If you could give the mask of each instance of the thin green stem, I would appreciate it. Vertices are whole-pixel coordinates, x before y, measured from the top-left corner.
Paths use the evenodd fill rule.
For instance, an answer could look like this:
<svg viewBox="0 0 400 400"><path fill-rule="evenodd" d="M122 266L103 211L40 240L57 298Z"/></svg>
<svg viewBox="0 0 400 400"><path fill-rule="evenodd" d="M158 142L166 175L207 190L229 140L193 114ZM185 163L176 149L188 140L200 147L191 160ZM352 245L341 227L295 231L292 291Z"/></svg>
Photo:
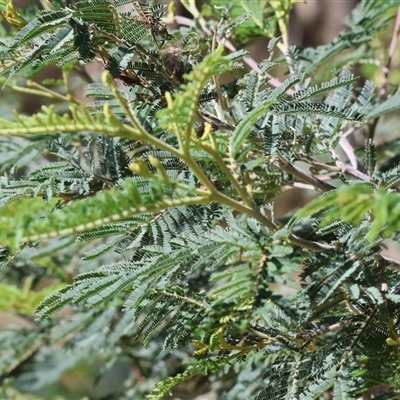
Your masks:
<svg viewBox="0 0 400 400"><path fill-rule="evenodd" d="M118 37L123 37L123 34L120 23L120 17L118 12L117 11L115 6L111 3L108 7L111 11L112 12L116 30Z"/></svg>
<svg viewBox="0 0 400 400"><path fill-rule="evenodd" d="M185 156L178 150L167 144L161 140L143 131L140 138L153 144L162 149L170 152L183 160L204 186L208 189L210 197L208 201L225 205L237 211L254 218L271 230L274 231L280 227L264 216L261 212L253 203L250 205L243 204L218 191L196 162L189 156ZM316 251L325 251L332 248L332 246L317 242L307 240L297 236L297 235L292 234L288 236L288 240L294 245ZM131 127L124 125L126 131L132 130L136 136L138 132Z"/></svg>
<svg viewBox="0 0 400 400"><path fill-rule="evenodd" d="M146 132L137 119L126 100L122 96L108 73L105 78L106 83L110 85L114 95L120 103L135 128L125 124L121 124L121 126L129 138L130 134L133 138L143 140L156 146L156 147L167 151L184 161L189 168L199 180L208 190L209 198L203 197L203 201L213 202L223 204L235 210L254 218L274 232L279 227L262 214L246 191L233 176L220 155L217 150L212 148L212 146L206 146L200 142L195 143L210 154L227 177L237 192L244 203L243 204L218 191L202 169L191 156L189 151L185 151L185 148L179 150L174 147L169 145L160 139ZM306 240L294 235L289 235L288 239L293 244L316 251L323 251L332 247L320 243Z"/></svg>
<svg viewBox="0 0 400 400"><path fill-rule="evenodd" d="M186 156L184 156L183 159L188 166L195 175L200 181L209 191L212 196L216 195L215 194L219 193L218 191L210 180L198 164L194 161L190 155Z"/></svg>
<svg viewBox="0 0 400 400"><path fill-rule="evenodd" d="M28 94L37 96L50 98L54 100L65 101L76 104L81 105L85 105L73 97L66 96L58 93L35 82L28 80L27 83L27 87L22 87L15 85L9 84L5 85L14 91Z"/></svg>
<svg viewBox="0 0 400 400"><path fill-rule="evenodd" d="M155 400L160 400L177 385L179 385L183 382L187 381L195 376L200 374L204 374L203 368L197 368L197 369L189 373L186 372L181 375L185 377L182 379L178 379L172 380L171 378L167 379L169 380L167 388L163 387L165 384L163 381L159 383L161 390L156 387L153 391L155 394L150 393L149 398ZM215 360L217 364L222 365L227 365L231 361L248 353L248 351L241 351L224 358L219 358Z"/></svg>
<svg viewBox="0 0 400 400"><path fill-rule="evenodd" d="M268 344L272 342L272 340L269 342L262 342L252 346L248 346L232 345L226 342L225 338L224 337L224 332L223 328L220 328L217 333L218 333L218 337L220 348L224 349L225 350L239 351L243 353L244 352L248 353L248 352L259 349L264 347Z"/></svg>
<svg viewBox="0 0 400 400"><path fill-rule="evenodd" d="M123 97L121 93L118 89L110 74L106 71L102 77L103 83L106 83L110 87L112 92L114 96L118 101L121 106L124 110L126 115L131 122L133 126L134 126L145 135L149 135L146 131L142 126L133 112L127 100Z"/></svg>
<svg viewBox="0 0 400 400"><path fill-rule="evenodd" d="M68 74L66 70L64 69L62 69L62 74L64 83L67 91L67 95L66 96L69 102L74 102L74 98L75 98L71 89L68 78Z"/></svg>
<svg viewBox="0 0 400 400"><path fill-rule="evenodd" d="M226 164L217 150L210 146L205 144L198 141L196 144L213 157L213 160L217 163L221 170L225 175L228 179L244 203L251 208L255 207L254 203L244 187L236 180L229 169Z"/></svg>
<svg viewBox="0 0 400 400"><path fill-rule="evenodd" d="M191 157L190 155L185 155L178 149L166 143L162 140L148 133L139 125L136 129L130 126L124 124L122 125L124 133L127 133L123 136L143 140L152 144L158 148L169 152L185 162L194 174L200 181L208 190L212 194L217 192L217 190L201 168L198 165ZM139 134L137 129L140 129Z"/></svg>
<svg viewBox="0 0 400 400"><path fill-rule="evenodd" d="M273 231L279 229L279 226L275 224L265 216L261 212L258 208L250 208L243 204L227 196L220 192L215 193L211 195L211 200L214 202L226 205L234 210L247 215L254 218L258 221L264 225L269 229ZM313 251L324 251L332 249L333 247L329 245L322 243L307 240L291 233L288 237L289 242L294 245L301 247L306 248Z"/></svg>

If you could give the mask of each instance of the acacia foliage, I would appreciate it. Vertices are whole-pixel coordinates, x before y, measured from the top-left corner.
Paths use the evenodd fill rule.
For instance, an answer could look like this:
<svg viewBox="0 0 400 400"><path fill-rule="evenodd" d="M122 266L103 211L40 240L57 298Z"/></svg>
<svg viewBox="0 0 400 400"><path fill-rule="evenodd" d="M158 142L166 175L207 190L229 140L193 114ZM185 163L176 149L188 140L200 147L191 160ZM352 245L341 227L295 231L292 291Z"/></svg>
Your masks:
<svg viewBox="0 0 400 400"><path fill-rule="evenodd" d="M3 291L11 310L17 310L18 301L30 300L21 312L41 318L30 328L7 330L0 332L0 371L5 383L21 391L37 391L84 360L105 360L109 366L126 359L140 373L131 375L110 395L114 398L161 399L178 385L203 373L220 397L231 399L314 399L331 392L336 399L356 397L377 385L386 388L382 400L399 396L399 262L382 254L386 239L397 240L399 209L397 139L379 142L379 120L400 107L397 87L383 86L379 97L374 83L353 75L353 65L380 62L372 42L396 15L396 1L363 0L347 19L345 30L328 45L303 50L288 46L288 19L291 1L254 2L248 15L217 1L206 21L189 2L182 2L197 19L193 27L173 32L165 25L163 6L142 1L114 0L85 0L66 7L60 0L50 9L21 16L9 0L1 0L7 8L4 17L17 30L0 42L1 72L4 76L4 89L30 93L52 99L53 104L32 115L16 114L0 119L1 161L0 222L1 264L10 289ZM295 186L314 191L316 200L282 220L275 219L272 198ZM244 43L255 36L268 36L270 57L244 73L242 64L249 61L246 51L229 51L228 40ZM64 80L20 85L17 77L31 75L51 64L60 68ZM88 80L85 103L77 98L69 78L77 73ZM40 296L32 295L42 278L50 276L60 284ZM363 132L369 138L358 152L348 146L347 137L357 132ZM97 82L82 67L92 62L100 63L105 71ZM218 82L222 74L240 70L241 77L224 86ZM272 76L279 65L287 70L287 77L281 83ZM293 287L294 295L283 295L273 284ZM24 282L27 276L34 276L24 288L10 282ZM283 37L272 38L278 26ZM189 358L182 372L180 359ZM168 376L160 372L169 364ZM268 13L268 24L259 24Z"/></svg>

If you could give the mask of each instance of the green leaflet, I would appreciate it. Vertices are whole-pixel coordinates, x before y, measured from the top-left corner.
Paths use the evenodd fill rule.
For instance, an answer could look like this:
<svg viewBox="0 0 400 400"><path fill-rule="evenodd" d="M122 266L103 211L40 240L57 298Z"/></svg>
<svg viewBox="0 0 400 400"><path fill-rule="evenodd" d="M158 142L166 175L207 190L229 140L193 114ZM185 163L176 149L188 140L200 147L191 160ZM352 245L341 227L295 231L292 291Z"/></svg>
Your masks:
<svg viewBox="0 0 400 400"><path fill-rule="evenodd" d="M370 138L384 130L397 132L396 118L387 123L376 119L400 108L391 73L384 98L377 95L372 71L362 88L352 73L355 65L364 79L364 65L387 65L386 55L377 44L396 32L376 36L396 14L398 0L362 0L345 22L347 28L329 44L311 50L288 46L288 19L293 1L212 1L199 11L193 1L181 1L194 18L189 22L175 13L179 31L169 24L174 10L147 0L91 0L75 1L51 0L55 10L23 13L29 23L20 31L0 40L0 72L6 76L7 103L0 110L0 258L3 308L31 315L32 305L40 298L39 285L50 278L59 283L35 310L40 320L28 321L31 329L0 332L0 375L5 386L12 370L12 384L22 391L42 391L81 364L127 365L127 374L112 392L100 394L110 398L161 399L178 384L201 382L201 390L211 384L216 398L268 400L359 397L380 383L393 390L382 399L399 395L400 274L395 264L383 256L384 238L398 238L400 210L398 189L400 141L395 134L387 140L369 140L361 149L341 151L348 136L368 129ZM9 114L12 107L20 110L19 95L33 94L53 104L32 115ZM251 38L267 36L268 58L257 65L242 48ZM61 69L62 80L23 81L49 65ZM285 192L296 202L284 217L277 194ZM298 190L317 198L296 213ZM101 78L86 67L91 61L105 71ZM74 91L87 83L88 104ZM282 38L272 38L279 26ZM32 279L32 287L23 286Z"/></svg>
<svg viewBox="0 0 400 400"><path fill-rule="evenodd" d="M230 144L230 154L232 157L236 157L243 144L250 134L253 127L256 121L269 110L271 106L277 102L277 99L272 99L263 104L260 105L256 108L241 121L237 126L231 137Z"/></svg>
<svg viewBox="0 0 400 400"><path fill-rule="evenodd" d="M49 12L42 16L35 19L25 26L15 37L11 45L11 49L15 49L22 44L30 40L51 29L59 26L63 24L71 18L71 12L66 10L57 10L59 11Z"/></svg>
<svg viewBox="0 0 400 400"><path fill-rule="evenodd" d="M393 95L383 102L378 106L373 108L366 116L370 119L374 119L380 117L380 116L396 110L400 108L400 95Z"/></svg>
<svg viewBox="0 0 400 400"><path fill-rule="evenodd" d="M0 374L3 376L10 373L20 364L19 360L23 360L30 354L35 351L42 344L43 338L43 334L34 330L14 327L3 330L0 334L1 339L0 342Z"/></svg>
<svg viewBox="0 0 400 400"><path fill-rule="evenodd" d="M2 242L12 248L16 248L19 244L29 241L72 235L112 222L124 220L134 215L168 208L205 202L203 197L184 197L176 199L159 197L157 192L144 196L139 192L135 183L128 180L124 186L123 190L117 189L101 192L94 197L75 201L63 209L54 211L43 219L39 219L28 213L18 215L16 219L4 218L0 221ZM81 215L85 215L85 220L81 220Z"/></svg>
<svg viewBox="0 0 400 400"><path fill-rule="evenodd" d="M371 243L381 234L385 237L389 237L396 231L400 229L399 221L400 211L400 196L396 193L388 193L383 189L374 190L369 184L356 184L349 185L327 194L319 197L297 213L298 217L303 217L310 216L325 209L329 209L329 214L323 218L322 226L325 226L340 218L344 222L356 225L361 223L370 214L373 220L368 230L368 238Z"/></svg>

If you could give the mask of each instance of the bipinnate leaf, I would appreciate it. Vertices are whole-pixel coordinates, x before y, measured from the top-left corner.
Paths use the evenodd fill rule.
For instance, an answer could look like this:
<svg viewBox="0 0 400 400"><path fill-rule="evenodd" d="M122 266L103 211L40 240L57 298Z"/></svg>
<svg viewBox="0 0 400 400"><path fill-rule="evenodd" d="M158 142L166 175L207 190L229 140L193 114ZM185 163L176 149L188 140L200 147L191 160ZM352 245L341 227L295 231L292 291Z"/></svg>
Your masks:
<svg viewBox="0 0 400 400"><path fill-rule="evenodd" d="M141 194L134 180L127 180L121 188L116 188L99 192L95 196L71 202L70 204L47 215L33 215L28 212L20 213L13 217L3 217L0 221L0 243L4 246L9 246L13 249L17 247L22 243L77 234L110 223L124 220L134 215L185 205L199 204L206 200L202 197L190 197L174 198L169 196L164 199L161 185L155 181L152 193Z"/></svg>

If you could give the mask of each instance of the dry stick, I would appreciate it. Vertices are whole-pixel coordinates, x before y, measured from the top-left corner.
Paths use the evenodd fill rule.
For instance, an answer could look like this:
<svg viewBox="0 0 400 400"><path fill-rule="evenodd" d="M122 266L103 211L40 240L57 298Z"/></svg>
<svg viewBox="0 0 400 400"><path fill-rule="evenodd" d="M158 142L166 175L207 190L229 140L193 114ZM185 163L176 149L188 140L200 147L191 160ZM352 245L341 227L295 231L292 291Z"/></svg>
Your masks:
<svg viewBox="0 0 400 400"><path fill-rule="evenodd" d="M366 182L370 182L370 177L361 171L351 166L348 166L342 162L339 156L333 147L330 147L330 151L332 155L332 158L335 162L337 168L344 174L349 174L361 180ZM351 148L350 144L349 145Z"/></svg>
<svg viewBox="0 0 400 400"><path fill-rule="evenodd" d="M384 78L382 86L379 92L379 97L384 100L387 96L388 77L390 70L391 64L397 44L399 32L400 32L400 6L398 10L394 28L389 49L389 55L387 63L383 68Z"/></svg>
<svg viewBox="0 0 400 400"><path fill-rule="evenodd" d="M301 180L302 181L311 185L315 188L323 192L327 192L336 188L328 183L324 182L317 178L311 175L292 164L287 160L284 157L280 152L277 152L277 156L279 160L280 168L285 171Z"/></svg>
<svg viewBox="0 0 400 400"><path fill-rule="evenodd" d="M337 165L339 166L338 167L343 174L346 174L351 175L356 178L366 182L370 182L370 177L364 173L355 168L351 167L353 166L348 166L342 163Z"/></svg>
<svg viewBox="0 0 400 400"><path fill-rule="evenodd" d="M353 168L359 171L362 167L360 163L355 154L355 150L354 149L351 145L347 138L349 134L354 132L353 128L352 127L349 131L344 133L341 137L339 141L339 145L342 149L348 158Z"/></svg>
<svg viewBox="0 0 400 400"><path fill-rule="evenodd" d="M336 160L336 166L332 166L316 161L312 159L306 159L306 161L312 164L312 166L331 172L339 173L338 172L346 175L350 175L362 181L366 182L370 182L370 177L364 173L353 167L347 165L343 163L339 160ZM333 186L332 189L336 189Z"/></svg>
<svg viewBox="0 0 400 400"><path fill-rule="evenodd" d="M384 77L382 86L379 92L379 97L384 100L387 96L388 76L390 71L391 63L395 50L397 46L398 37L400 30L400 6L398 10L394 28L389 49L389 55L388 60L382 71L383 71ZM375 134L376 127L380 118L378 116L372 123L368 132L367 139L373 139Z"/></svg>

